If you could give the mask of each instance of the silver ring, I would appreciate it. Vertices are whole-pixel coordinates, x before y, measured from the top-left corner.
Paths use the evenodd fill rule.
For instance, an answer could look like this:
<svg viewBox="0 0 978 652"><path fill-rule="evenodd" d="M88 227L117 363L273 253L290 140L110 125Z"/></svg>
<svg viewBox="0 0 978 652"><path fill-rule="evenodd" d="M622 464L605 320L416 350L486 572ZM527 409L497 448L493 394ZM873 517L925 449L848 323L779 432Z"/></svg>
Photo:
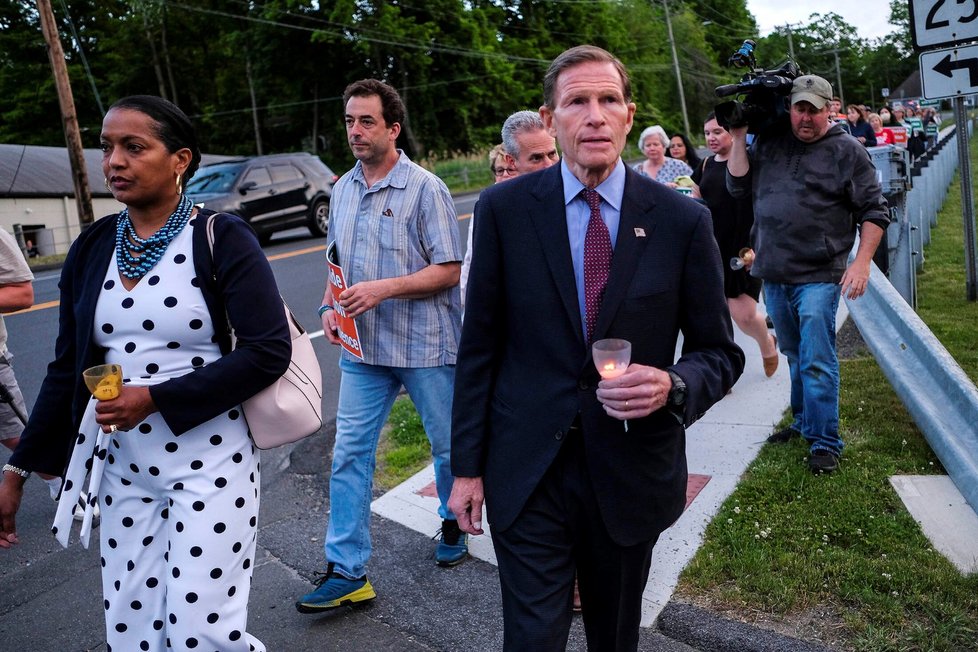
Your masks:
<svg viewBox="0 0 978 652"><path fill-rule="evenodd" d="M114 433L118 431L119 429L117 425L113 424L111 426L110 424L109 431L110 433Z"/></svg>

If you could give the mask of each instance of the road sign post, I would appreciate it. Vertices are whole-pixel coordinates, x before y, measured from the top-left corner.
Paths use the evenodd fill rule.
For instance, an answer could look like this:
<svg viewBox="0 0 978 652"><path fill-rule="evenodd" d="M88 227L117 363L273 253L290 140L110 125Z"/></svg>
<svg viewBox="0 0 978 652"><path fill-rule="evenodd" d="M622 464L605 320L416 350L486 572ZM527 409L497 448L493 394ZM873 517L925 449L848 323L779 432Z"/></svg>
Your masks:
<svg viewBox="0 0 978 652"><path fill-rule="evenodd" d="M966 294L969 301L978 301L978 268L975 238L975 222L969 139L964 97L978 92L978 44L971 44L978 40L978 0L910 0L909 12L914 49L921 52L919 59L921 75L922 95L930 100L953 97L961 179L966 276Z"/></svg>
<svg viewBox="0 0 978 652"><path fill-rule="evenodd" d="M978 301L978 267L976 263L975 221L969 146L966 123L967 118L963 97L959 96L954 99L955 121L958 131L959 171L961 175L962 199L962 214L964 233L965 261L966 271L966 296L969 301Z"/></svg>

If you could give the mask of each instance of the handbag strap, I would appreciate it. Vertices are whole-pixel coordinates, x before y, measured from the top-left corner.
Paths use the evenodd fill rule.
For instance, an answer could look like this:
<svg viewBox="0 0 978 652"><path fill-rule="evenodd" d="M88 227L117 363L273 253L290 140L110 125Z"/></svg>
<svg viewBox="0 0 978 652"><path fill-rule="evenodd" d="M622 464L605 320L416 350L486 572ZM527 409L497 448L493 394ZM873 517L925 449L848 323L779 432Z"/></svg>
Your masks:
<svg viewBox="0 0 978 652"><path fill-rule="evenodd" d="M218 288L217 272L217 268L214 262L215 227L216 217L219 213L214 212L207 217L206 228L206 233L211 262L211 280L214 288ZM230 338L231 346L232 351L236 346L237 339L225 304L224 309L224 315L227 332Z"/></svg>
<svg viewBox="0 0 978 652"><path fill-rule="evenodd" d="M215 219L218 214L216 212L207 217L206 230L207 239L211 257L212 266L212 281L217 288L217 276L216 265L214 265ZM300 333L306 332L292 312L282 296L283 305L285 309L287 318L291 321ZM235 348L237 339L235 333L225 306L225 319L230 337L232 350Z"/></svg>

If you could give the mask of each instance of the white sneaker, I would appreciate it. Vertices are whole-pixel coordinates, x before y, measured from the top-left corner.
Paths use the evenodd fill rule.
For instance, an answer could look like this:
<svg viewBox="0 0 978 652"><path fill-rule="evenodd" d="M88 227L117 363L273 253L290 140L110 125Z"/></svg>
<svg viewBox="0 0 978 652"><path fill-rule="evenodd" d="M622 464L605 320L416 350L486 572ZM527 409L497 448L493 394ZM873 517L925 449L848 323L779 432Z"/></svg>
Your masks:
<svg viewBox="0 0 978 652"><path fill-rule="evenodd" d="M73 507L72 514L74 520L81 522L83 521L88 498L87 492L82 491L78 498L77 504ZM92 526L93 528L98 526L100 522L100 512L99 505L96 503L93 507L93 513Z"/></svg>

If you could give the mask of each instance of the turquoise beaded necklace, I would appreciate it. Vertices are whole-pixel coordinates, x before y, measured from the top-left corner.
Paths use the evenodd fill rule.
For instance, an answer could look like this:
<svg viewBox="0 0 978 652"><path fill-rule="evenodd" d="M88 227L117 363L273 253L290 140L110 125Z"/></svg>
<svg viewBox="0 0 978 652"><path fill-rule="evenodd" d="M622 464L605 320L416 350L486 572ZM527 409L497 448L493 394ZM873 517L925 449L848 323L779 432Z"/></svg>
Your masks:
<svg viewBox="0 0 978 652"><path fill-rule="evenodd" d="M142 239L135 233L127 208L121 212L117 222L116 243L117 265L121 274L129 279L140 279L150 271L159 261L170 243L182 230L190 218L194 204L183 194L177 208L169 217L161 229L148 238Z"/></svg>

